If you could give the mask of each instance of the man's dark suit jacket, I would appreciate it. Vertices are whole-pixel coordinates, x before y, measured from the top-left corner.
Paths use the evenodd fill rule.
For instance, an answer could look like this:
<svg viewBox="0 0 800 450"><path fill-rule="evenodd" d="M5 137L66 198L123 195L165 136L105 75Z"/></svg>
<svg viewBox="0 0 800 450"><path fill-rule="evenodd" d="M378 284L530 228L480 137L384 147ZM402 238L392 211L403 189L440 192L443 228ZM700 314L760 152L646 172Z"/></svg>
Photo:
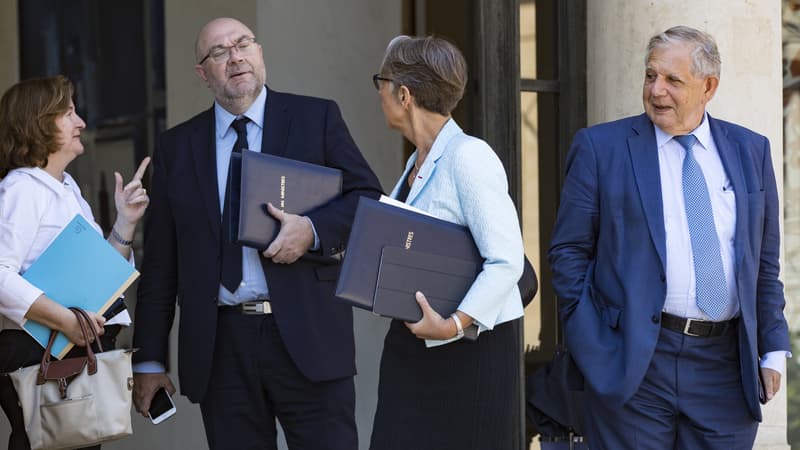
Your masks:
<svg viewBox="0 0 800 450"><path fill-rule="evenodd" d="M660 315L666 296L666 243L658 156L654 126L645 114L583 129L577 133L571 148L558 216L549 254L555 291L560 298L560 309L568 348L590 388L610 401L621 405L633 395L640 385L652 358L660 329ZM736 209L735 254L735 276L742 315L738 328L741 371L745 396L753 418L761 420L757 389L758 358L769 351L789 350L788 327L783 315L784 301L783 287L778 278L780 244L777 188L767 139L745 128L709 117L710 129L726 172L734 188Z"/></svg>
<svg viewBox="0 0 800 450"><path fill-rule="evenodd" d="M192 402L201 402L207 390L214 349L220 282L220 215L214 135L215 121L213 107L163 133L153 160L151 199L146 220L143 270L138 289L134 346L140 349L135 355L135 361L157 361L167 365L169 334L175 312L176 297L180 312L179 341L179 375L181 390ZM380 184L354 143L334 101L282 93L268 90L265 108L262 152L332 167L343 171L342 197L309 213L319 238L320 248L316 254L325 258L344 250L359 195L378 197L381 191ZM355 375L353 324L351 308L334 299L335 284L339 270L339 264L324 264L305 257L290 265L275 264L262 259L275 319L288 352L301 372L312 381L329 380Z"/></svg>

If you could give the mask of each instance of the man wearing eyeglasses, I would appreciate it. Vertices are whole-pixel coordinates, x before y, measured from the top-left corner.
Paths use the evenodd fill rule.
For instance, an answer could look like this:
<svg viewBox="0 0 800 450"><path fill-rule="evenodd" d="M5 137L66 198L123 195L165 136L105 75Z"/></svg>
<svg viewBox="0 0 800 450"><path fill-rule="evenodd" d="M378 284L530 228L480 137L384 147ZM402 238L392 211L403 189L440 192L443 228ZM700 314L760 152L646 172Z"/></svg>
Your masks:
<svg viewBox="0 0 800 450"><path fill-rule="evenodd" d="M205 82L216 100L211 108L163 133L155 154L150 211L145 232L145 255L137 302L134 345L141 349L136 355L134 396L137 410L146 415L154 392L164 386L171 394L175 389L166 374L169 335L177 302L180 306L179 376L182 393L200 406L210 449L276 448L276 417L280 422L291 449L357 449L357 437L354 416L354 344L351 309L333 299L339 265L318 262L343 251L359 196L379 197L381 185L351 138L337 106L333 101L278 92L265 87L266 73L261 47L249 27L231 18L217 18L204 26L197 37L195 73ZM280 233L264 252L230 243L222 220L229 162L232 152L254 150L340 169L343 173L342 196L304 216L285 213L271 206L268 211L281 223Z"/></svg>

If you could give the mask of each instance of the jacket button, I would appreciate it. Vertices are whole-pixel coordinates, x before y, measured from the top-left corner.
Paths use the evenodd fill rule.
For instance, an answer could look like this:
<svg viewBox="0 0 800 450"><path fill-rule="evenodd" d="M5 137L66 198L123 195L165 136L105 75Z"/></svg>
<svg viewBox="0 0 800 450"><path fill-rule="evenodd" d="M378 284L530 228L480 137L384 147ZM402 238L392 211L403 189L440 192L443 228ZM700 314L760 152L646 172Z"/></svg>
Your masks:
<svg viewBox="0 0 800 450"><path fill-rule="evenodd" d="M660 321L660 316L655 314L651 317L651 320L654 324L658 324Z"/></svg>

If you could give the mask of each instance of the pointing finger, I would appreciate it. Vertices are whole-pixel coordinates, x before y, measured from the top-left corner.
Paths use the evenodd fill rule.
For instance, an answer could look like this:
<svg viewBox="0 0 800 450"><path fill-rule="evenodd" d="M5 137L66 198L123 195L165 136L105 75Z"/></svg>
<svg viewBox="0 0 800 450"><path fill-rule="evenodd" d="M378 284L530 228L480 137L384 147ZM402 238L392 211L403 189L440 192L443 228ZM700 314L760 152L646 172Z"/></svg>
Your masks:
<svg viewBox="0 0 800 450"><path fill-rule="evenodd" d="M152 159L148 156L143 159L133 177L133 180L141 180L151 160Z"/></svg>
<svg viewBox="0 0 800 450"><path fill-rule="evenodd" d="M115 182L115 191L117 194L122 193L122 187L123 179L120 173L118 172L114 172Z"/></svg>

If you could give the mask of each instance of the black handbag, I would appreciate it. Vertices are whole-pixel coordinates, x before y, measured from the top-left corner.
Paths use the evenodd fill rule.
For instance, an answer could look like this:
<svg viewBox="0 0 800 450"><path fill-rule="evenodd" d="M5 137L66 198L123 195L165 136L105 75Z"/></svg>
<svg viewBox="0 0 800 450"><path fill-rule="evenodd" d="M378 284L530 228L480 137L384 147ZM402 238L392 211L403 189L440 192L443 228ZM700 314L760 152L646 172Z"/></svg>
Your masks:
<svg viewBox="0 0 800 450"><path fill-rule="evenodd" d="M527 256L524 256L524 270L522 276L518 282L518 286L521 296L523 307L527 307L535 296L538 290L538 279L535 271Z"/></svg>
<svg viewBox="0 0 800 450"><path fill-rule="evenodd" d="M538 290L538 279L534 269L526 255L524 258L524 268L522 276L518 282L518 286L521 296L523 307L526 307L532 300L535 296ZM478 329L477 324L473 324L464 329L464 337L466 340L473 341L477 339L478 335Z"/></svg>

